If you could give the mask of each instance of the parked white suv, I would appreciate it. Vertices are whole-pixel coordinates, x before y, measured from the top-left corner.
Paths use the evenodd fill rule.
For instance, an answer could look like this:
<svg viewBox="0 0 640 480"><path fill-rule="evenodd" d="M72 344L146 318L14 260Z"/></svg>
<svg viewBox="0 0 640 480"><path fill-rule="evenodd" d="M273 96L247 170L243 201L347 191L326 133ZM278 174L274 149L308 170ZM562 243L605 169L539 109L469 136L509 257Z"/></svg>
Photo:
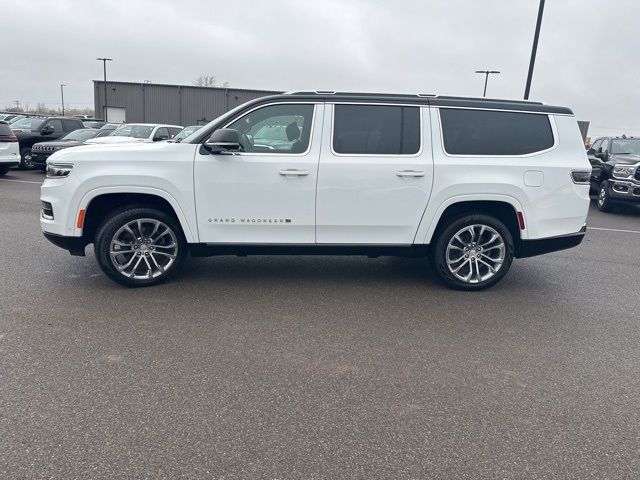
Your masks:
<svg viewBox="0 0 640 480"><path fill-rule="evenodd" d="M108 135L92 139L86 141L85 144L89 145L94 144L110 144L156 142L157 141L167 140L172 138L183 129L183 127L172 125L144 124L123 124L114 130Z"/></svg>
<svg viewBox="0 0 640 480"><path fill-rule="evenodd" d="M590 168L572 110L531 102L488 100L438 96L301 92L255 99L223 115L179 143L158 143L135 147L80 147L56 152L48 159L48 176L41 188L42 211L41 224L46 238L76 255L84 255L85 246L92 242L99 265L110 278L129 287L157 284L176 274L186 255L321 254L429 256L438 276L451 287L472 290L493 285L507 273L514 257L526 257L579 245L583 238L588 207ZM286 137L262 142L265 127L284 130Z"/></svg>
<svg viewBox="0 0 640 480"><path fill-rule="evenodd" d="M11 167L19 165L20 159L19 143L17 138L7 123L3 121L0 121L0 176L5 175Z"/></svg>

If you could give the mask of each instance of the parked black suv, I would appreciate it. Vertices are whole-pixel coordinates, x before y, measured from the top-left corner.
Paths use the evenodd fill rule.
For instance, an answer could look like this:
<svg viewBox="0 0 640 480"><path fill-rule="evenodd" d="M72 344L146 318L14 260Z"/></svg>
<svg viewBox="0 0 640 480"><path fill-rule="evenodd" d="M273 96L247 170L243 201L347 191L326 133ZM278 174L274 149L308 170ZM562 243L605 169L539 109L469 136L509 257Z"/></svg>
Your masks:
<svg viewBox="0 0 640 480"><path fill-rule="evenodd" d="M587 152L592 167L591 182L592 189L598 191L598 208L602 211L610 211L616 203L640 203L640 138L628 137L624 136L618 137L605 137L596 139Z"/></svg>
<svg viewBox="0 0 640 480"><path fill-rule="evenodd" d="M48 140L55 140L73 131L84 127L81 119L68 117L54 117L44 116L38 117L34 116L21 119L11 124L11 128L14 132L19 141L21 161L20 162L19 169L28 169L33 168L31 156L31 147L36 143Z"/></svg>
<svg viewBox="0 0 640 480"><path fill-rule="evenodd" d="M78 129L57 140L35 143L31 149L31 162L34 167L46 171L46 161L50 155L59 150L84 144L86 140L97 137L102 132L98 129L88 128L86 129Z"/></svg>

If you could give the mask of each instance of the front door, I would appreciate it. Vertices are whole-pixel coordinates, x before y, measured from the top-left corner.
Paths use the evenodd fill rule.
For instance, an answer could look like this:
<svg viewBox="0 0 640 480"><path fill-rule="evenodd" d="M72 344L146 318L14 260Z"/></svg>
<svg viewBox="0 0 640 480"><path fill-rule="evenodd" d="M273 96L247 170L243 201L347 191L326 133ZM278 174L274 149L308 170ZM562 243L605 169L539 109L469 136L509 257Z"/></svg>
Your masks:
<svg viewBox="0 0 640 480"><path fill-rule="evenodd" d="M200 241L206 243L311 244L315 242L315 194L324 105L311 103L280 103L257 107L224 126L239 131L242 145L241 151L233 154L209 154L201 148L196 153L194 172L197 217Z"/></svg>
<svg viewBox="0 0 640 480"><path fill-rule="evenodd" d="M408 245L412 244L431 191L433 170L428 109L418 106L351 104L326 104L325 109L325 131L332 134L325 135L319 167L317 195L317 244L365 244Z"/></svg>

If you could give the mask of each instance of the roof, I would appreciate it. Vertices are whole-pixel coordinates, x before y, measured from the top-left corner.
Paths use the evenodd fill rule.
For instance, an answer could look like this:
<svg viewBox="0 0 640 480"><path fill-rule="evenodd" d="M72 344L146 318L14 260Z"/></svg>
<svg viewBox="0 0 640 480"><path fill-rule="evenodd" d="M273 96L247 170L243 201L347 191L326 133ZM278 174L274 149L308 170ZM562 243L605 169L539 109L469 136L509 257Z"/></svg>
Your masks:
<svg viewBox="0 0 640 480"><path fill-rule="evenodd" d="M409 94L386 93L321 91L295 91L269 97L272 100L285 98L310 99L329 101L370 102L397 102L421 104L444 107L458 107L492 109L525 111L573 115L572 110L566 107L547 105L541 102L518 100L470 97L444 96L423 93Z"/></svg>

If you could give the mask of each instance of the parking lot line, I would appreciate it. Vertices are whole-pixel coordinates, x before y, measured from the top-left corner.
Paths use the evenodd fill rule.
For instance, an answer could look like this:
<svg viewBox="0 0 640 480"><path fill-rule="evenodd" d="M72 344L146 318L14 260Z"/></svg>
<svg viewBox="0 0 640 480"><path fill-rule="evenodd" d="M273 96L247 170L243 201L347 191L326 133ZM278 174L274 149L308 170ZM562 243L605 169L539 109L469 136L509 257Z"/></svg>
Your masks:
<svg viewBox="0 0 640 480"><path fill-rule="evenodd" d="M609 228L591 227L587 227L587 229L592 230L609 231L614 232L629 233L640 234L640 231L634 230L615 229Z"/></svg>
<svg viewBox="0 0 640 480"><path fill-rule="evenodd" d="M0 181L12 182L23 183L37 184L41 186L42 182L28 181L23 180L7 179L0 179Z"/></svg>

